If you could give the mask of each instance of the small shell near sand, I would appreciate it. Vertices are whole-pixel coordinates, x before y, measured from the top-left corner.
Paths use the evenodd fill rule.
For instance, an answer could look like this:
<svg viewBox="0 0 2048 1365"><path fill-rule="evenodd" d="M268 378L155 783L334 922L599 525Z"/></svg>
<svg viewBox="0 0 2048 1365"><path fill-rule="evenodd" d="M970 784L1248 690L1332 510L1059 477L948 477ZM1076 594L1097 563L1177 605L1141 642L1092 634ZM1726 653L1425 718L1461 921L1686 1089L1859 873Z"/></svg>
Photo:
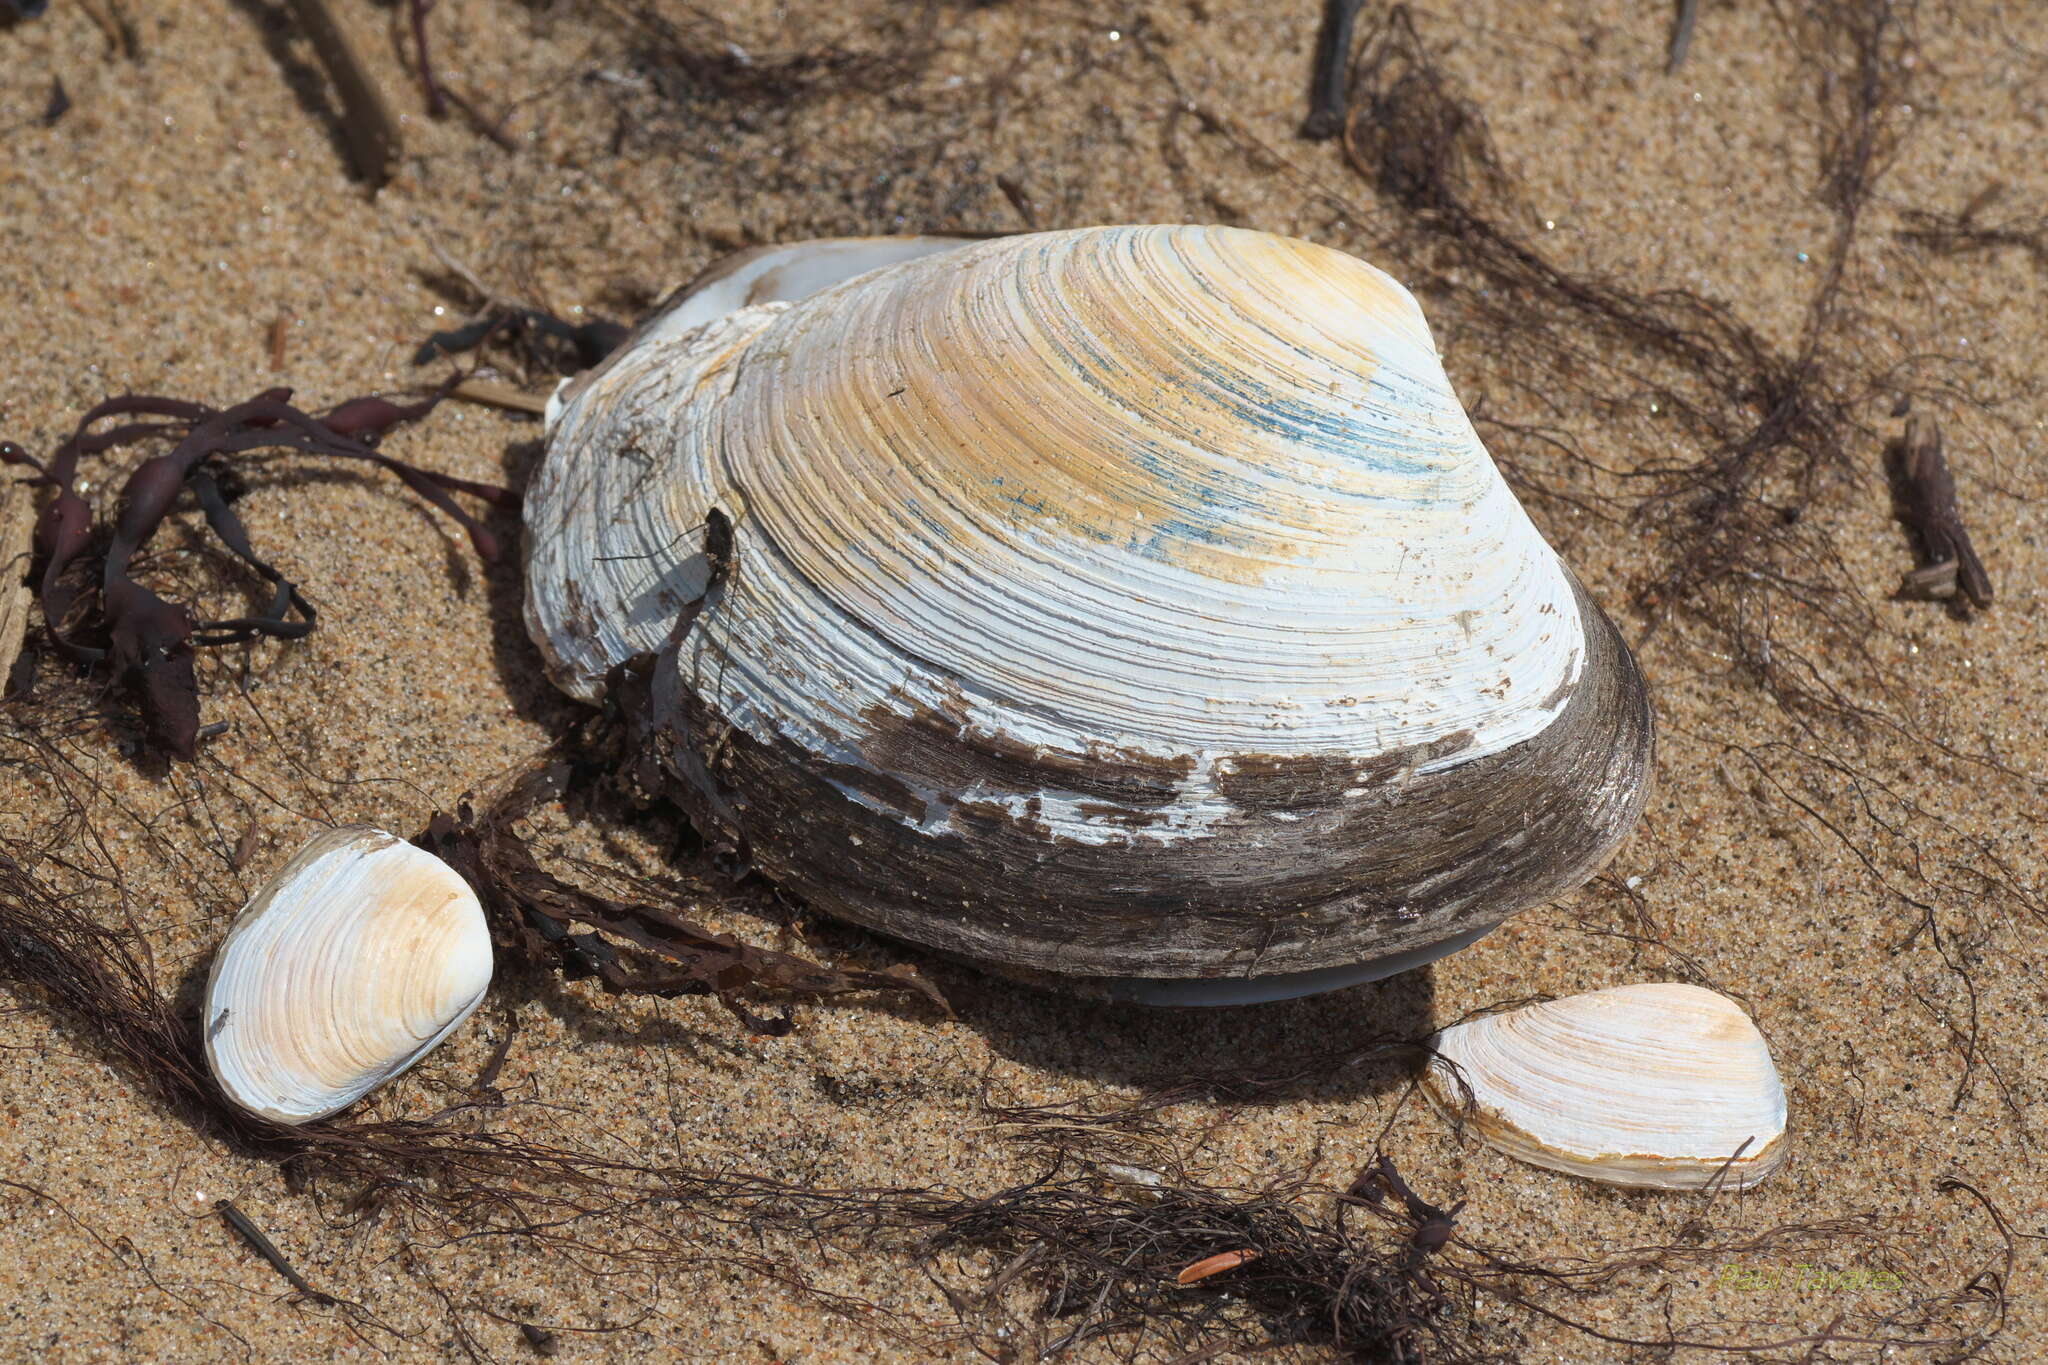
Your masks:
<svg viewBox="0 0 2048 1365"><path fill-rule="evenodd" d="M1471 1110L1447 1068L1432 1065L1424 1091L1447 1116L1464 1117L1488 1145L1530 1164L1628 1188L1699 1189L1720 1180L1731 1188L1754 1183L1778 1168L1787 1154L1785 1095L1766 1042L1746 1013L1716 992L1676 982L1614 987L1470 1021L1442 1030L1431 1042L1441 1057L1455 1063L1473 1098Z"/></svg>
<svg viewBox="0 0 2048 1365"><path fill-rule="evenodd" d="M300 1124L335 1114L411 1066L453 1032L480 1004L492 978L493 952L484 913L469 884L441 860L381 830L358 826L335 829L315 838L248 902L216 956L209 979L204 1019L208 1062L224 1094L238 1106L279 1123Z"/></svg>

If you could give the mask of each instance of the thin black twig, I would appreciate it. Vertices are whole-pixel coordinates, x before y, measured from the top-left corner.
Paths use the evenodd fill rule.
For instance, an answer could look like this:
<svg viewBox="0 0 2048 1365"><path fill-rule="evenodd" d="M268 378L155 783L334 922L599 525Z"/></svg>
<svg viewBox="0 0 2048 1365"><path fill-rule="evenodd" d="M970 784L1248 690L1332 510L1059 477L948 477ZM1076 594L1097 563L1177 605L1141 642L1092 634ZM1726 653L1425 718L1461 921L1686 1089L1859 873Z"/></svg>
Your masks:
<svg viewBox="0 0 2048 1365"><path fill-rule="evenodd" d="M338 1301L334 1297L313 1288L287 1260L262 1230L229 1200L222 1199L215 1202L215 1210L241 1238L300 1294L316 1304L330 1305Z"/></svg>
<svg viewBox="0 0 2048 1365"><path fill-rule="evenodd" d="M1675 74L1686 59L1694 34L1700 8L1701 0L1678 0L1676 14L1669 44L1666 74Z"/></svg>
<svg viewBox="0 0 2048 1365"><path fill-rule="evenodd" d="M1356 20L1364 0L1327 0L1318 36L1312 73L1309 113L1301 126L1300 135L1309 140L1325 140L1337 136L1345 128L1349 90L1347 72Z"/></svg>
<svg viewBox="0 0 2048 1365"><path fill-rule="evenodd" d="M435 0L409 0L409 15L419 76L430 116L437 119L446 117L446 102L435 74L429 48L427 16Z"/></svg>
<svg viewBox="0 0 2048 1365"><path fill-rule="evenodd" d="M327 69L343 106L343 129L357 174L374 189L388 182L402 156L403 142L398 121L383 93L352 42L324 0L288 0L301 26Z"/></svg>

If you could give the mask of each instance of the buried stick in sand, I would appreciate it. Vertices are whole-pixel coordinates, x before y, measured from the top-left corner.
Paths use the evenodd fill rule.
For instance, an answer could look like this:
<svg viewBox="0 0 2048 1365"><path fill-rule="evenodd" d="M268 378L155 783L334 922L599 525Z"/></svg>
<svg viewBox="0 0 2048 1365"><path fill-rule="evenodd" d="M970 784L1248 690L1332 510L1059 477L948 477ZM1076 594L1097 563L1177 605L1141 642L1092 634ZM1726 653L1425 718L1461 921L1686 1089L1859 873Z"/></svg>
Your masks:
<svg viewBox="0 0 2048 1365"><path fill-rule="evenodd" d="M0 471L0 696L10 690L10 679L24 643L33 596L26 583L29 571L35 503L33 485L22 477Z"/></svg>

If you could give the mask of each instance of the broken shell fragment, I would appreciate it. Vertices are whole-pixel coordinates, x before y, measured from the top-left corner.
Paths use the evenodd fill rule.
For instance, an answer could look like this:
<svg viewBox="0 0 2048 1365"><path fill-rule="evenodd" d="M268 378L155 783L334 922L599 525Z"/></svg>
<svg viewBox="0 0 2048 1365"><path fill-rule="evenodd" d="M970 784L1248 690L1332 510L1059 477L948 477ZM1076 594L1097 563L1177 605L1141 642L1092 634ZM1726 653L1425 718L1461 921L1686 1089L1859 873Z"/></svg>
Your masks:
<svg viewBox="0 0 2048 1365"><path fill-rule="evenodd" d="M1517 504L1453 393L1417 304L1394 280L1353 257L1305 242L1224 227L1092 228L989 240L865 239L763 249L713 269L559 396L526 508L529 627L558 686L596 702L629 660L639 716L692 819L741 836L763 870L828 913L1021 975L1167 1004L1269 999L1370 980L1447 953L1590 877L1641 812L1651 732L1643 685L1625 645Z"/></svg>
<svg viewBox="0 0 2048 1365"><path fill-rule="evenodd" d="M1612 1184L1641 1188L1698 1189L1720 1180L1732 1188L1756 1182L1780 1166L1786 1154L1786 1100L1766 1042L1749 1017L1734 1003L1711 991L1685 984L1659 983L1610 988L1473 1020L1440 1031L1431 1046L1457 1066L1473 1101L1469 1111L1457 1081L1435 1064L1424 1081L1426 1093L1446 1115L1465 1118L1488 1145L1531 1164Z"/></svg>
<svg viewBox="0 0 2048 1365"><path fill-rule="evenodd" d="M1192 1284L1259 1259L1262 1253L1256 1249L1243 1249L1214 1254L1183 1268L1176 1277L1176 1283L1183 1285Z"/></svg>
<svg viewBox="0 0 2048 1365"><path fill-rule="evenodd" d="M297 1124L332 1115L408 1068L453 1032L480 1004L492 978L492 946L482 908L467 882L443 861L383 831L357 825L335 829L315 838L248 902L218 952L210 974L204 1013L208 1062L222 1091L239 1106L276 1122Z"/></svg>

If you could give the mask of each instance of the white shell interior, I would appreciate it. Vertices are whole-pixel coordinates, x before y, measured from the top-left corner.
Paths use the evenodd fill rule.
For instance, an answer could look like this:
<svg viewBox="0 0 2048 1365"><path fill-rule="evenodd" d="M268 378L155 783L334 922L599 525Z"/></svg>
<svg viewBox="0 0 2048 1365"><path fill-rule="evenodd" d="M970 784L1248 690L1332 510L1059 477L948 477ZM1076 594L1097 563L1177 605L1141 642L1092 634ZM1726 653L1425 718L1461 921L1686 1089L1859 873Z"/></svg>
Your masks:
<svg viewBox="0 0 2048 1365"><path fill-rule="evenodd" d="M755 248L726 259L668 299L636 328L625 345L629 348L645 341L672 339L749 305L799 300L867 271L960 247L975 239L945 236L904 236L824 239L777 247ZM583 376L562 381L548 401L544 423L551 429L559 417L563 404L579 389Z"/></svg>
<svg viewBox="0 0 2048 1365"><path fill-rule="evenodd" d="M1443 1030L1433 1042L1442 1056L1458 1064L1474 1099L1473 1125L1484 1139L1509 1154L1535 1164L1610 1183L1659 1188L1702 1188L1726 1168L1729 1187L1755 1181L1778 1166L1785 1155L1786 1099L1767 1044L1748 1016L1734 1003L1709 990L1674 982L1615 987L1474 1020ZM1429 1093L1445 1110L1456 1111L1462 1099L1455 1085L1432 1068Z"/></svg>
<svg viewBox="0 0 2048 1365"><path fill-rule="evenodd" d="M1197 838L1233 810L1210 777L1235 754L1371 756L1428 745L1420 770L1460 763L1525 741L1549 724L1583 664L1582 625L1570 580L1495 468L1451 389L1418 306L1394 280L1353 257L1296 240L1218 227L1123 227L994 239L871 272L797 302L748 306L683 332L653 328L574 393L552 426L549 454L528 496L529 616L560 686L594 700L611 665L664 644L681 607L704 590L703 524L714 507L735 523L735 572L684 643L686 681L729 721L764 741L780 738L836 763L868 764L863 744L897 718L936 711L1022 747L1084 755L1113 751L1192 759L1183 791L1141 830L1071 793L927 792L922 827L942 832L956 800L1009 802L1060 837L1098 843Z"/></svg>
<svg viewBox="0 0 2048 1365"><path fill-rule="evenodd" d="M387 833L365 827L343 827L316 837L246 905L216 956L208 984L205 1014L207 1056L215 1077L230 1100L278 1122L297 1124L337 1112L413 1064L460 1025L481 1002L492 977L492 948L482 907L463 878L437 858Z"/></svg>
<svg viewBox="0 0 2048 1365"><path fill-rule="evenodd" d="M746 252L729 270L716 271L658 313L637 340L670 339L746 306L770 302L799 300L867 271L959 248L974 239L942 236L902 236L818 240Z"/></svg>

